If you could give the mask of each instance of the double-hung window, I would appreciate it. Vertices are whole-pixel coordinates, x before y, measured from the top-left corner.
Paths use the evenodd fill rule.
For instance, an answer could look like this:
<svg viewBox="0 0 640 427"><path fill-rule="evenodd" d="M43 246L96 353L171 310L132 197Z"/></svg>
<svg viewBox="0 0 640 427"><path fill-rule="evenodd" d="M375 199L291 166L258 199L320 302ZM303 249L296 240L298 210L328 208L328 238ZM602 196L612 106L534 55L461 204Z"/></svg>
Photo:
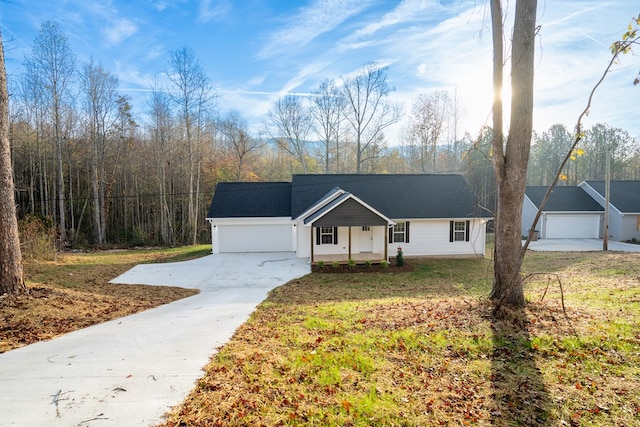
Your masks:
<svg viewBox="0 0 640 427"><path fill-rule="evenodd" d="M469 241L470 221L450 221L450 242L462 242Z"/></svg>
<svg viewBox="0 0 640 427"><path fill-rule="evenodd" d="M325 226L316 228L316 244L318 245L337 244L338 233L337 232L337 227L323 227Z"/></svg>
<svg viewBox="0 0 640 427"><path fill-rule="evenodd" d="M409 243L409 222L408 221L404 222L397 222L389 231L389 243Z"/></svg>

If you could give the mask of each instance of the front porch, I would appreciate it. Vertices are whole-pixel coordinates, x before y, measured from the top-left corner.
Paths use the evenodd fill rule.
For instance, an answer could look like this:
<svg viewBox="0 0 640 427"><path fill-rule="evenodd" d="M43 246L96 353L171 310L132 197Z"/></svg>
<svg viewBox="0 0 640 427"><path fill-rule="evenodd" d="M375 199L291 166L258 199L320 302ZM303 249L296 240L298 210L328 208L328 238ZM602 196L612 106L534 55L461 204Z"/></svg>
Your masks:
<svg viewBox="0 0 640 427"><path fill-rule="evenodd" d="M348 264L351 260L358 264L364 264L368 262L375 264L381 263L382 261L386 261L385 255L381 253L364 252L358 253L351 254L350 260L348 254L332 254L316 255L313 257L312 264L316 265L323 262L326 266L334 263L343 264Z"/></svg>

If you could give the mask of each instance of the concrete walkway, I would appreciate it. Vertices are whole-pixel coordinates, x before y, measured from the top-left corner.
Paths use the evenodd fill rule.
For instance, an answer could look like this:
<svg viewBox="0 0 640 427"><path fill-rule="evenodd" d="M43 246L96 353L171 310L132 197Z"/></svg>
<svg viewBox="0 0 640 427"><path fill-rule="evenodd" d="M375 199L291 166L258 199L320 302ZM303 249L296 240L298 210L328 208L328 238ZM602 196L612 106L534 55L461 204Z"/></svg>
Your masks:
<svg viewBox="0 0 640 427"><path fill-rule="evenodd" d="M182 401L203 373L202 369L219 346L224 345L271 289L310 272L306 260L297 259L290 253L264 254L219 254L180 263L139 265L111 282L116 283L166 285L201 289L201 294L140 313L70 333L52 340L23 347L0 355L0 426L150 426L161 422L163 414Z"/></svg>
<svg viewBox="0 0 640 427"><path fill-rule="evenodd" d="M603 243L603 239L544 239L530 242L528 249L535 251L578 251L582 252L595 251L602 251ZM608 240L608 251L615 252L640 252L640 245Z"/></svg>

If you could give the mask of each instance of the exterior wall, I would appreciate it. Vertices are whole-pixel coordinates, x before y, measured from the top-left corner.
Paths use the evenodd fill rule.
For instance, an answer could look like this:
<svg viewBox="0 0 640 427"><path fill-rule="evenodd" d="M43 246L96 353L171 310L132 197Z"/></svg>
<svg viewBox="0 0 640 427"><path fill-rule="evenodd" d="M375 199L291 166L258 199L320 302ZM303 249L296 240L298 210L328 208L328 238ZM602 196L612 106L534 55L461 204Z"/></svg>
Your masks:
<svg viewBox="0 0 640 427"><path fill-rule="evenodd" d="M484 256L486 239L486 219L470 219L470 226L469 241L458 241L450 242L450 219L441 220L409 219L410 225L409 243L389 243L389 257L395 256L398 247L402 247L404 256ZM460 221L468 221L466 219L454 219Z"/></svg>
<svg viewBox="0 0 640 427"><path fill-rule="evenodd" d="M291 250L295 252L297 240L296 238L297 228L294 223L290 218L286 217L262 218L264 217L253 217L251 218L222 218L208 219L211 225L212 241L212 254L220 253L221 249L220 240L220 227L229 226L262 226L267 227L277 225L279 226L288 225L291 234L289 237L291 240ZM260 238L260 236L256 236L256 238Z"/></svg>
<svg viewBox="0 0 640 427"><path fill-rule="evenodd" d="M622 224L623 218L621 212L609 203L609 238L618 241L624 240ZM606 208L606 199L585 182L578 185L593 198L597 202L602 206ZM604 233L604 225L603 228L601 235Z"/></svg>
<svg viewBox="0 0 640 427"><path fill-rule="evenodd" d="M521 232L522 236L527 236L532 223L538 210L534 203L525 195L523 203L522 217L521 228ZM536 226L536 230L541 230L540 228L542 224L542 216Z"/></svg>
<svg viewBox="0 0 640 427"><path fill-rule="evenodd" d="M386 240L387 227L386 226L370 226L372 241L367 234L362 232L362 227L351 227L351 253L369 252L380 253L384 253L384 247ZM349 227L338 227L338 244L315 245L313 254L320 255L339 254L348 255L349 251ZM310 258L311 254L311 238L315 244L315 228L304 226L300 220L297 224L297 257L302 258Z"/></svg>
<svg viewBox="0 0 640 427"><path fill-rule="evenodd" d="M640 241L640 232L638 229L640 225L640 214L626 214L621 219L621 231L619 239L613 238L615 240L625 241L635 239Z"/></svg>

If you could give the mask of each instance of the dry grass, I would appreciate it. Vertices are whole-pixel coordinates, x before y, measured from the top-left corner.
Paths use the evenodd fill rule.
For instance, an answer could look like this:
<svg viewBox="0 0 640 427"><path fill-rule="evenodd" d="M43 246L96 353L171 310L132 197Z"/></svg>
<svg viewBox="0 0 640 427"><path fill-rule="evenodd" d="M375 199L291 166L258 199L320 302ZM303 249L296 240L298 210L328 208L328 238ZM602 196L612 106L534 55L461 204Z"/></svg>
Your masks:
<svg viewBox="0 0 640 427"><path fill-rule="evenodd" d="M116 251L108 251L85 253L59 253L54 261L25 260L25 276L29 290L29 295L14 297L0 297L0 352L6 351L95 324L138 312L196 294L196 290L173 287L110 284L109 281L139 263L179 261L204 255L210 251L210 246L200 246L173 249Z"/></svg>
<svg viewBox="0 0 640 427"><path fill-rule="evenodd" d="M284 425L335 426L497 425L502 426L640 426L640 260L639 254L589 253L529 253L525 267L526 272L551 272L558 275L565 291L568 319L562 312L558 283L551 283L544 301L539 301L548 282L542 275L527 284L528 307L521 312L505 311L500 321L491 317L491 308L484 296L488 294L491 274L491 260L412 260L413 271L395 274L381 273L343 275L314 273L276 289L210 362L203 377L181 406L172 412L164 426L280 426Z"/></svg>

